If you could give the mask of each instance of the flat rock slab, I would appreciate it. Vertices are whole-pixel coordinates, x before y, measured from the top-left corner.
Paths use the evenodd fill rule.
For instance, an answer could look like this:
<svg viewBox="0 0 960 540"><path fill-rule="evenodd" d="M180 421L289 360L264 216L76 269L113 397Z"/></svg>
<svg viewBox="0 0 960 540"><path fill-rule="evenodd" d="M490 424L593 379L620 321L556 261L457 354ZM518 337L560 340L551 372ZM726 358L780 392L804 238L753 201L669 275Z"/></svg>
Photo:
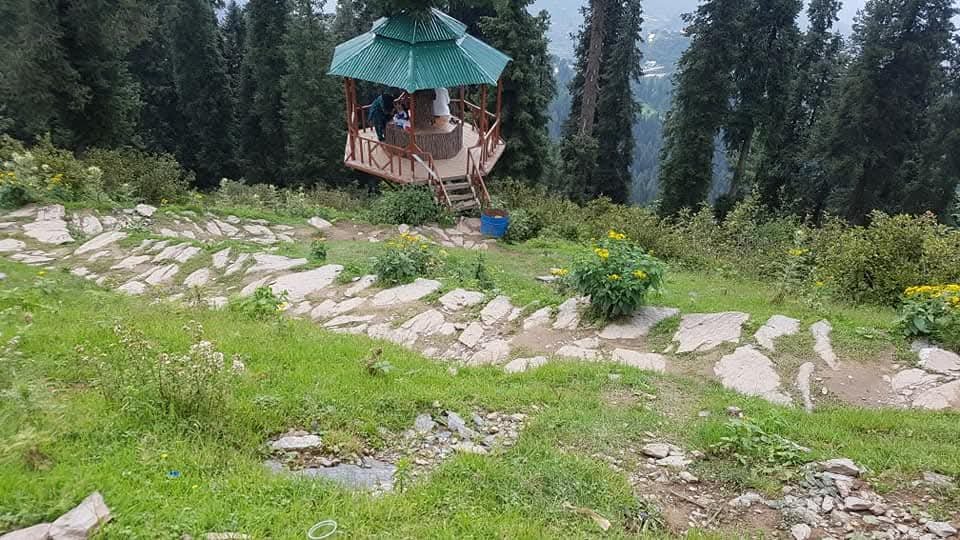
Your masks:
<svg viewBox="0 0 960 540"><path fill-rule="evenodd" d="M586 298L569 298L558 306L557 316L552 327L556 330L575 330L579 325L580 319L580 315L579 311L581 306L587 303Z"/></svg>
<svg viewBox="0 0 960 540"><path fill-rule="evenodd" d="M378 460L366 459L363 467L350 464L342 464L332 467L322 467L305 469L299 473L308 477L330 480L349 489L365 491L392 491L394 474L396 470L396 466Z"/></svg>
<svg viewBox="0 0 960 540"><path fill-rule="evenodd" d="M333 319L324 324L324 327L329 328L333 328L356 323L365 323L374 319L374 315L357 316L343 315Z"/></svg>
<svg viewBox="0 0 960 540"><path fill-rule="evenodd" d="M49 532L51 525L50 523L42 523L29 527L9 532L0 536L0 540L50 540Z"/></svg>
<svg viewBox="0 0 960 540"><path fill-rule="evenodd" d="M712 349L723 343L739 343L743 325L749 318L748 314L740 312L720 312L722 313L698 314L691 314L683 316L680 326L673 337L673 341L678 342L677 353L683 353L696 351L700 352Z"/></svg>
<svg viewBox="0 0 960 540"><path fill-rule="evenodd" d="M815 365L811 362L806 362L799 367L796 379L796 387L802 398L806 412L813 412L814 408L811 392L811 378L815 370Z"/></svg>
<svg viewBox="0 0 960 540"><path fill-rule="evenodd" d="M500 295L495 298L486 305L480 313L481 321L487 325L492 325L502 320L510 315L514 308L508 296Z"/></svg>
<svg viewBox="0 0 960 540"><path fill-rule="evenodd" d="M622 339L638 339L646 336L653 327L661 321L679 314L679 310L675 308L646 306L641 308L628 319L607 325L599 334L600 338L611 340Z"/></svg>
<svg viewBox="0 0 960 540"><path fill-rule="evenodd" d="M549 325L552 317L552 308L548 307L544 307L534 312L523 321L522 326L523 330L528 330L536 328L545 327Z"/></svg>
<svg viewBox="0 0 960 540"><path fill-rule="evenodd" d="M325 230L333 227L333 224L328 221L316 216L308 219L308 224L315 228L319 230Z"/></svg>
<svg viewBox="0 0 960 540"><path fill-rule="evenodd" d="M86 498L76 507L61 516L51 524L48 534L51 539L63 540L86 539L92 536L100 526L109 521L113 517L100 492L94 492Z"/></svg>
<svg viewBox="0 0 960 540"><path fill-rule="evenodd" d="M509 356L510 352L509 342L501 339L490 341L484 344L481 349L472 355L468 361L468 365L476 366L497 363L501 362Z"/></svg>
<svg viewBox="0 0 960 540"><path fill-rule="evenodd" d="M935 387L925 391L916 397L913 402L913 407L931 410L938 410L955 409L960 410L960 380L958 380Z"/></svg>
<svg viewBox="0 0 960 540"><path fill-rule="evenodd" d="M308 295L328 287L332 284L343 270L343 265L332 264L323 266L312 270L286 275L279 278L272 283L271 288L275 294L280 294L285 290L288 295L288 299L292 301L299 301Z"/></svg>
<svg viewBox="0 0 960 540"><path fill-rule="evenodd" d="M587 360L595 360L600 358L600 352L594 349L585 348L575 345L565 345L556 351L557 356Z"/></svg>
<svg viewBox="0 0 960 540"><path fill-rule="evenodd" d="M774 315L755 333L754 337L761 346L770 351L775 351L775 340L784 336L796 334L800 328L800 321L792 318L781 315Z"/></svg>
<svg viewBox="0 0 960 540"><path fill-rule="evenodd" d="M936 347L927 347L921 349L918 354L920 359L919 365L926 370L948 375L953 374L960 374L960 356L952 352Z"/></svg>
<svg viewBox="0 0 960 540"><path fill-rule="evenodd" d="M222 269L226 267L228 262L231 251L230 247L215 253L212 257L212 264L214 268L218 269Z"/></svg>
<svg viewBox="0 0 960 540"><path fill-rule="evenodd" d="M481 340L484 333L484 327L478 322L474 321L466 327L458 338L458 341L467 347L473 349Z"/></svg>
<svg viewBox="0 0 960 540"><path fill-rule="evenodd" d="M477 291L471 291L460 288L451 291L440 297L439 301L445 310L452 312L458 311L462 309L476 305L483 301L484 294Z"/></svg>
<svg viewBox="0 0 960 540"><path fill-rule="evenodd" d="M838 359L832 347L831 337L832 327L830 323L824 319L810 326L810 330L815 340L814 349L820 358L833 370L837 370L839 366Z"/></svg>
<svg viewBox="0 0 960 540"><path fill-rule="evenodd" d="M75 215L74 222L78 224L82 232L87 236L95 236L101 234L104 230L103 225L99 219L96 216L89 215L81 217Z"/></svg>
<svg viewBox="0 0 960 540"><path fill-rule="evenodd" d="M50 244L60 244L69 243L75 241L68 231L66 221L59 219L46 219L28 223L23 226L24 234L40 242Z"/></svg>
<svg viewBox="0 0 960 540"><path fill-rule="evenodd" d="M134 211L138 214L144 217L152 217L158 209L153 206L145 204L139 204L135 206Z"/></svg>
<svg viewBox="0 0 960 540"><path fill-rule="evenodd" d="M737 349L732 353L724 356L714 365L714 372L725 387L747 395L758 396L777 404L790 404L790 397L780 392L780 378L775 369L773 362L759 351L750 346L744 346Z"/></svg>
<svg viewBox="0 0 960 540"><path fill-rule="evenodd" d="M127 237L126 233L118 231L114 231L101 234L83 244L74 251L75 256L89 252L101 250L107 246L112 244Z"/></svg>
<svg viewBox="0 0 960 540"><path fill-rule="evenodd" d="M110 268L112 270L131 270L142 264L147 263L152 257L148 255L132 255L125 258Z"/></svg>
<svg viewBox="0 0 960 540"><path fill-rule="evenodd" d="M517 358L508 363L504 367L504 371L507 373L519 373L534 369L544 365L549 361L545 356L536 356L538 357L524 358Z"/></svg>
<svg viewBox="0 0 960 540"><path fill-rule="evenodd" d="M26 244L19 240L10 238L6 239L0 240L0 253L15 252L20 251L26 248Z"/></svg>
<svg viewBox="0 0 960 540"><path fill-rule="evenodd" d="M270 447L275 450L300 450L316 448L322 446L322 438L316 435L305 435L301 436L285 436L271 442Z"/></svg>
<svg viewBox="0 0 960 540"><path fill-rule="evenodd" d="M929 373L921 369L911 368L899 372L892 377L890 382L892 390L898 392L909 388L923 385L937 381L940 377Z"/></svg>
<svg viewBox="0 0 960 540"><path fill-rule="evenodd" d="M441 284L439 281L419 278L412 283L388 289L381 291L372 297L371 302L375 307L382 307L407 303L418 300L434 292L440 288Z"/></svg>
<svg viewBox="0 0 960 540"><path fill-rule="evenodd" d="M377 280L377 275L365 275L355 281L344 291L344 296L351 297L356 295L372 286Z"/></svg>
<svg viewBox="0 0 960 540"><path fill-rule="evenodd" d="M148 285L157 285L171 281L179 272L180 268L177 264L171 264L164 266L158 266L151 270L140 276Z"/></svg>
<svg viewBox="0 0 960 540"><path fill-rule="evenodd" d="M287 270L307 264L307 259L303 258L291 258L283 256L261 253L253 254L255 264L246 270L245 274L276 272Z"/></svg>
<svg viewBox="0 0 960 540"><path fill-rule="evenodd" d="M144 293L147 287L144 283L137 281L131 281L124 284L117 288L117 291L130 295L136 296Z"/></svg>
<svg viewBox="0 0 960 540"><path fill-rule="evenodd" d="M643 370L652 371L660 373L666 372L666 367L667 361L665 356L655 353L647 353L635 351L627 349L615 349L612 356L615 361L621 364Z"/></svg>
<svg viewBox="0 0 960 540"><path fill-rule="evenodd" d="M205 268L202 268L195 271L185 278L183 285L187 287L201 287L207 284L211 278L211 273L209 269Z"/></svg>

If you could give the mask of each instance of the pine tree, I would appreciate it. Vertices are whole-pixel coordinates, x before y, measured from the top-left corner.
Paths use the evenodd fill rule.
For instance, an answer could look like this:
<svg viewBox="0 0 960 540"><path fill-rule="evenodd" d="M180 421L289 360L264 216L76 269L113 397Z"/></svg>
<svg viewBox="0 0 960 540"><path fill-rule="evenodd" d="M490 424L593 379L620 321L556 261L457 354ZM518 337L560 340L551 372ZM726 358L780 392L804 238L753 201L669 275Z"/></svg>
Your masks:
<svg viewBox="0 0 960 540"><path fill-rule="evenodd" d="M241 161L246 178L250 181L283 183L283 175L286 169L286 151L288 142L284 127L283 102L283 78L287 70L285 52L281 41L287 29L288 7L286 0L251 0L247 5L247 39L246 54L243 60L243 79L241 85L241 102L240 139Z"/></svg>
<svg viewBox="0 0 960 540"><path fill-rule="evenodd" d="M549 28L549 15L545 12L533 16L527 10L533 0L499 0L496 4L496 16L480 19L480 26L484 38L493 46L512 57L503 75L502 116L502 135L506 142L506 149L498 167L498 174L520 178L532 183L540 182L549 163L548 107L555 94L555 88L546 35Z"/></svg>
<svg viewBox="0 0 960 540"><path fill-rule="evenodd" d="M246 25L244 9L235 0L231 0L227 6L221 30L223 38L223 55L228 79L234 102L239 100L244 52L246 41Z"/></svg>
<svg viewBox="0 0 960 540"><path fill-rule="evenodd" d="M186 122L186 130L180 134L183 145L177 157L185 167L196 172L198 182L205 186L215 185L222 176L232 176L234 169L234 142L230 131L233 115L232 103L215 14L209 0L177 0L169 23L173 75L178 97L178 108Z"/></svg>
<svg viewBox="0 0 960 540"><path fill-rule="evenodd" d="M757 176L757 185L761 202L775 210L790 204L795 211L804 211L803 207L796 205L802 193L808 190L807 178L802 174L802 150L808 145L811 129L822 115L837 79L842 71L843 37L833 29L841 4L840 0L811 0L806 14L810 25L802 37L802 43L797 54L796 75L790 87L787 115L782 136L778 139L766 141L763 162Z"/></svg>
<svg viewBox="0 0 960 540"><path fill-rule="evenodd" d="M301 183L322 180L333 182L341 178L343 154L345 131L342 112L344 107L342 99L343 91L337 80L326 75L325 67L330 63L333 45L330 33L319 3L315 0L294 0L293 9L284 42L288 70L283 79L285 128L288 138L288 178Z"/></svg>
<svg viewBox="0 0 960 540"><path fill-rule="evenodd" d="M734 91L734 82L731 74L735 64L735 52L740 38L738 25L740 4L724 0L705 0L693 15L686 17L691 44L681 57L674 79L675 87L671 109L664 124L664 143L661 155L660 185L661 189L660 213L671 215L685 209L695 209L706 200L713 179L713 156L716 138L727 116L730 100Z"/></svg>
<svg viewBox="0 0 960 540"><path fill-rule="evenodd" d="M627 202L632 181L632 168L635 146L633 132L633 126L640 108L633 96L633 85L639 82L642 72L640 61L642 56L638 46L641 39L642 11L639 0L628 0L614 3L617 9L610 11L610 21L616 23L611 29L611 38L605 47L600 96L598 101L595 134L598 144L596 168L586 194L587 199L605 196L618 203Z"/></svg>
<svg viewBox="0 0 960 540"><path fill-rule="evenodd" d="M813 137L810 155L818 161L817 183L820 187L811 203L813 213L818 217L826 210L836 211L854 223L865 223L870 210L879 209L890 213L937 208L943 203L935 198L943 193L929 184L936 180L926 177L918 161L931 134L931 106L943 94L946 77L944 66L951 48L951 36L955 29L951 21L956 12L950 0L870 0L855 28L854 41L856 56L840 82L836 97Z"/></svg>

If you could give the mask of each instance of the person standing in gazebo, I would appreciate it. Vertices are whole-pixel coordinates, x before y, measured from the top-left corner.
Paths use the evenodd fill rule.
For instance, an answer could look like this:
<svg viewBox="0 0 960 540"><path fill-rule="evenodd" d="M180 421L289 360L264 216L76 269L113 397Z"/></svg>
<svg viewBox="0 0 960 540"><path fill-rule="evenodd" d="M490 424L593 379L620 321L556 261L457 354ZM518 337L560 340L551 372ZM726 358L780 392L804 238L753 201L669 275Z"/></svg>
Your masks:
<svg viewBox="0 0 960 540"><path fill-rule="evenodd" d="M368 114L368 121L375 129L379 141L383 142L385 139L385 133L386 125L392 115L394 103L394 98L389 92L385 91L374 100L370 107Z"/></svg>
<svg viewBox="0 0 960 540"><path fill-rule="evenodd" d="M434 124L440 126L446 125L451 115L449 106L450 102L449 92L446 87L441 87L434 90L435 97L432 105L434 120Z"/></svg>

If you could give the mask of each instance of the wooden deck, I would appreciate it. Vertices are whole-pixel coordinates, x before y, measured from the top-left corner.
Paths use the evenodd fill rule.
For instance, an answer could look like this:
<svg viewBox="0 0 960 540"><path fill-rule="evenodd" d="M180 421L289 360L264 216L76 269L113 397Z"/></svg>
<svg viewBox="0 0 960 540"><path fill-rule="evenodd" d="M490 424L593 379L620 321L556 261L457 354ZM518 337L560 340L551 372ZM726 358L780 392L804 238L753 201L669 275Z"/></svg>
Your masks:
<svg viewBox="0 0 960 540"><path fill-rule="evenodd" d="M390 147L379 143L374 128L359 130L359 136L351 150L351 142L348 137L345 149L345 166L377 176L396 183L417 185L426 184L429 179L429 166L425 160L413 158L408 154L401 155L390 151ZM480 140L479 131L472 125L465 122L463 132L463 144L459 153L451 159L434 160L434 166L442 181L467 179L468 152L472 150L475 156L479 156L480 149L476 148ZM488 156L483 166L484 173L490 171L495 165L504 151L505 146L501 141Z"/></svg>

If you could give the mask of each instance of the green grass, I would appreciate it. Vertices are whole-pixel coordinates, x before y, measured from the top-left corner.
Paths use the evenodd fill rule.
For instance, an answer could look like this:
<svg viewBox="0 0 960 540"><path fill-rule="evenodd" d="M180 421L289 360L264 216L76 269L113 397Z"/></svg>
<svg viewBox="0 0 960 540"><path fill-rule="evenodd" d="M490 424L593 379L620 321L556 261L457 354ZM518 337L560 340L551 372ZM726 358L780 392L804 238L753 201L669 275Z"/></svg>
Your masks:
<svg viewBox="0 0 960 540"><path fill-rule="evenodd" d="M776 432L812 449L811 458L847 456L870 467L872 479L892 490L926 470L960 476L960 423L956 414L826 407L811 415L740 396L700 380L648 374L616 365L558 362L526 374L509 376L495 368L462 368L452 376L445 365L410 351L357 336L334 335L305 322L256 322L232 310L216 312L122 297L60 272L38 277L37 269L0 260L0 270L8 275L0 292L0 340L21 335L20 353L0 360L0 531L55 518L92 491L101 490L115 515L103 538L177 538L212 531L240 531L258 538L303 538L306 530L319 519L336 519L347 537L454 538L625 537L623 511L639 504L625 478L593 455L614 455L653 432L688 448L706 450L725 434L725 407L738 404L750 416L776 425ZM495 456L456 456L406 491L379 497L351 493L327 483L274 476L262 467L265 440L290 428L314 426L326 436L382 447L411 425L417 414L436 410L433 404L465 414L478 409L528 413L531 417L516 446ZM248 371L232 384L224 404L213 413L184 419L146 399L121 407L98 391L95 370L81 363L75 347L87 343L116 355L111 327L118 320L145 333L162 351L183 351L190 343L182 328L190 319L200 321L220 350L245 357ZM753 329L775 312L809 321L830 318L841 354L867 357L875 351L903 346L897 340L866 338L862 328L891 329L892 311L827 304L813 308L794 298L772 304L776 292L771 286L718 273L669 271L666 291L653 303L680 307L684 313L735 310L751 313ZM571 243L540 240L516 246L501 246L482 255L497 292L509 295L517 306L555 305L564 298L551 286L534 280L554 266L566 266L579 247ZM711 458L697 465L701 478L776 491L780 484L728 459ZM352 274L364 273L383 244L328 240L328 263L344 264ZM479 252L450 248L440 278L445 289L477 286L472 277ZM615 523L605 535L592 522L562 509L564 502L594 509ZM361 364L375 346L395 368L385 376L368 376ZM679 319L661 322L649 342L665 345ZM283 245L282 254L306 257L309 244ZM255 246L227 240L208 249L254 250ZM807 336L784 341L785 352L808 347ZM653 393L655 401L635 397Z"/></svg>

